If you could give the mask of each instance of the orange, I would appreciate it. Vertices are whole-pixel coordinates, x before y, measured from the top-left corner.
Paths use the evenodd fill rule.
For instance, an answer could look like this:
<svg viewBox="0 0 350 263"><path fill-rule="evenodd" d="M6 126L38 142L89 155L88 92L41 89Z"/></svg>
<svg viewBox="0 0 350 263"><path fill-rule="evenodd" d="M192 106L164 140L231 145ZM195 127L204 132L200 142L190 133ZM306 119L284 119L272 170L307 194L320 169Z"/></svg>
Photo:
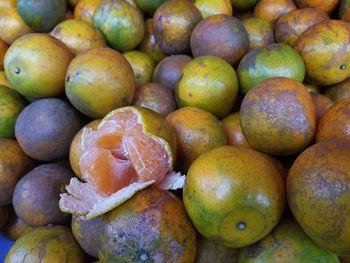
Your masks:
<svg viewBox="0 0 350 263"><path fill-rule="evenodd" d="M167 1L165 0L135 0L136 3L142 11L146 12L148 15L153 16L154 12L156 11L159 6L165 2Z"/></svg>
<svg viewBox="0 0 350 263"><path fill-rule="evenodd" d="M323 115L334 105L333 101L327 97L319 93L315 92L310 92L315 108L316 123L318 124Z"/></svg>
<svg viewBox="0 0 350 263"><path fill-rule="evenodd" d="M222 120L222 122L226 136L227 136L227 143L230 145L251 148L245 138L240 125L240 113L238 112L234 112L236 113L232 113Z"/></svg>
<svg viewBox="0 0 350 263"><path fill-rule="evenodd" d="M276 155L289 155L298 153L307 147L313 140L316 129L316 123L314 105L310 93L302 84L295 80L288 78L277 77L268 79L259 83L249 91L244 98L240 108L241 126L246 139L251 147L269 154Z"/></svg>
<svg viewBox="0 0 350 263"><path fill-rule="evenodd" d="M14 211L13 208L12 210L11 208L9 217L3 229L3 232L7 238L14 241L18 239L21 235L27 231L29 231L33 228L31 227L25 223L20 219L18 217Z"/></svg>
<svg viewBox="0 0 350 263"><path fill-rule="evenodd" d="M203 18L210 16L219 14L232 15L232 9L231 0L195 0L194 3L200 11L202 15Z"/></svg>
<svg viewBox="0 0 350 263"><path fill-rule="evenodd" d="M75 7L74 10L74 18L79 19L80 19L89 23L92 24L92 18L94 13L96 9L102 1L103 0L79 0L79 1Z"/></svg>
<svg viewBox="0 0 350 263"><path fill-rule="evenodd" d="M294 0L259 0L255 6L254 9L254 16L261 19L265 20L274 24L279 17L283 14L287 13L293 10L297 9L297 7L293 1Z"/></svg>
<svg viewBox="0 0 350 263"><path fill-rule="evenodd" d="M73 7L75 7L80 0L68 0L69 4Z"/></svg>
<svg viewBox="0 0 350 263"><path fill-rule="evenodd" d="M0 71L0 85L7 87L11 88L10 87L10 86L9 82L8 82L4 71Z"/></svg>
<svg viewBox="0 0 350 263"><path fill-rule="evenodd" d="M349 78L336 85L331 87L325 91L325 95L329 97L332 101L337 102L338 102L343 99L349 98L350 96L350 78Z"/></svg>
<svg viewBox="0 0 350 263"><path fill-rule="evenodd" d="M60 41L46 34L40 33L28 34L16 40L7 51L4 62L4 66L7 79L13 89L14 89L22 95L34 99L58 96L64 94L64 79L67 68L73 56L65 45Z"/></svg>
<svg viewBox="0 0 350 263"><path fill-rule="evenodd" d="M62 41L68 47L71 52L76 55L84 51L92 48L105 47L106 45L103 35L90 24L84 21L76 19L70 19L64 21L60 23L54 28L50 34L54 37Z"/></svg>
<svg viewBox="0 0 350 263"><path fill-rule="evenodd" d="M275 42L273 28L271 24L265 20L253 17L242 20L243 25L248 34L249 40L249 49L251 50L255 48L266 46Z"/></svg>
<svg viewBox="0 0 350 263"><path fill-rule="evenodd" d="M73 59L68 68L66 74L66 83L65 88L66 94L71 103L80 111L86 115L95 118L101 118L114 109L131 104L134 95L136 86L134 74L130 65L124 57L118 52L109 48L94 48L80 54Z"/></svg>
<svg viewBox="0 0 350 263"><path fill-rule="evenodd" d="M8 48L6 44L3 40L0 39L0 70L4 69L3 68L3 63L4 57Z"/></svg>
<svg viewBox="0 0 350 263"><path fill-rule="evenodd" d="M0 11L4 9L15 8L17 4L17 0L0 0Z"/></svg>
<svg viewBox="0 0 350 263"><path fill-rule="evenodd" d="M27 26L23 20L19 15L16 8L11 8L0 11L0 39L2 39L6 44L11 45L16 39L20 38L20 37L33 32L32 29Z"/></svg>
<svg viewBox="0 0 350 263"><path fill-rule="evenodd" d="M318 8L325 12L329 14L334 10L336 9L340 1L341 0L329 0L325 1L321 0L295 0L296 4L300 7L298 8L306 8L311 7Z"/></svg>
<svg viewBox="0 0 350 263"><path fill-rule="evenodd" d="M287 194L289 206L294 216L299 224L309 237L319 246L340 256L350 257L350 227L348 215L350 211L350 175L350 146L349 141L343 141L335 139L318 143L310 147L300 154L290 169L287 179Z"/></svg>
<svg viewBox="0 0 350 263"><path fill-rule="evenodd" d="M225 145L227 140L221 123L213 114L195 107L184 107L169 114L166 119L175 130L177 141L177 166L181 171L186 172L193 161L202 154L212 149Z"/></svg>
<svg viewBox="0 0 350 263"><path fill-rule="evenodd" d="M350 77L350 44L349 40L350 34L350 25L349 23L337 20L328 20L317 24L307 30L299 37L296 43L295 49L300 55L305 63L306 71L306 76L308 80L317 85L321 85L323 86L336 84Z"/></svg>
<svg viewBox="0 0 350 263"><path fill-rule="evenodd" d="M182 76L177 86L175 91L177 103L179 107L191 106L200 108L210 112L220 118L227 116L233 108L238 92L238 82L236 73L232 66L222 59L214 56L203 56L194 59L184 66Z"/></svg>
<svg viewBox="0 0 350 263"><path fill-rule="evenodd" d="M231 0L231 1L233 8L236 8L242 10L246 10L251 9L255 5L258 0Z"/></svg>
<svg viewBox="0 0 350 263"><path fill-rule="evenodd" d="M277 224L283 212L285 200L285 192L282 177L272 161L257 151L241 147L223 146L204 153L193 162L188 172L183 191L183 200L188 214L197 230L205 237L227 247L240 248L254 243L267 235Z"/></svg>

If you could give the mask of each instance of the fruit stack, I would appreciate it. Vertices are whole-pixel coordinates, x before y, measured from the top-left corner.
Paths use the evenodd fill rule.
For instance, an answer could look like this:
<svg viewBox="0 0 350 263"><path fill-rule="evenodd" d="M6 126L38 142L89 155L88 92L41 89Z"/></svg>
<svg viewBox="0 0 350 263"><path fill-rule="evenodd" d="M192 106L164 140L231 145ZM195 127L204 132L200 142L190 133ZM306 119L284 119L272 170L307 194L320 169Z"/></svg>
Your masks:
<svg viewBox="0 0 350 263"><path fill-rule="evenodd" d="M0 260L7 263L30 262L108 262L201 263L350 262L350 0L16 0L0 0ZM14 241L11 249L4 251L5 239Z"/></svg>

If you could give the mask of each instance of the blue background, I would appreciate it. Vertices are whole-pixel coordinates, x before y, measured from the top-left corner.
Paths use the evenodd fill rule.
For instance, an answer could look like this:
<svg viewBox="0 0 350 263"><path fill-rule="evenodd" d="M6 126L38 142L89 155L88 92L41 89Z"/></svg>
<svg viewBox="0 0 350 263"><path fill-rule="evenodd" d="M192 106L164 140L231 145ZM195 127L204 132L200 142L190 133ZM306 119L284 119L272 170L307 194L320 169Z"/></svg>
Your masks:
<svg viewBox="0 0 350 263"><path fill-rule="evenodd" d="M13 243L13 242L9 240L0 233L0 262L2 263L4 260L8 251L11 247Z"/></svg>

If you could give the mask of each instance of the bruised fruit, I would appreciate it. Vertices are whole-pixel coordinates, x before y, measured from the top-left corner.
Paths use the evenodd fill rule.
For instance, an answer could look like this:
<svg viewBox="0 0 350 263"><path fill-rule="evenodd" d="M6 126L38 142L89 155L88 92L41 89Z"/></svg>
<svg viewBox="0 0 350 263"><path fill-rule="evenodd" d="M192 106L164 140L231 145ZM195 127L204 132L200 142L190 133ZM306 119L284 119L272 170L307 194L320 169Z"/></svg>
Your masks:
<svg viewBox="0 0 350 263"><path fill-rule="evenodd" d="M254 16L261 19L265 20L274 24L278 18L282 15L291 11L297 9L297 7L294 2L293 0L259 0L255 6L254 9Z"/></svg>
<svg viewBox="0 0 350 263"><path fill-rule="evenodd" d="M187 216L181 200L169 192L155 188L147 188L138 193L132 198L123 204L107 214L103 216L103 226L101 230L99 238L100 247L99 257L102 262L118 262L122 263L133 262L194 262L196 254L196 233L190 221Z"/></svg>
<svg viewBox="0 0 350 263"><path fill-rule="evenodd" d="M17 182L27 172L33 167L33 162L23 151L19 145L15 140L9 139L0 139L0 177L0 206L6 205L11 203L13 192Z"/></svg>
<svg viewBox="0 0 350 263"><path fill-rule="evenodd" d="M262 19L261 19L253 17L252 18L248 18L243 20L242 23L244 27L247 32L249 40L249 49L251 50L255 48L262 47L266 46L275 42L274 35L274 33L272 25L268 22Z"/></svg>
<svg viewBox="0 0 350 263"><path fill-rule="evenodd" d="M245 138L241 128L240 121L240 113L238 112L234 112L236 113L232 113L222 120L223 127L226 135L227 137L227 143L230 145L244 147L251 148Z"/></svg>
<svg viewBox="0 0 350 263"><path fill-rule="evenodd" d="M195 0L194 3L200 11L204 19L205 18L214 15L222 14L227 15L232 15L232 9L231 0Z"/></svg>
<svg viewBox="0 0 350 263"><path fill-rule="evenodd" d="M193 29L202 18L201 13L195 5L189 1L185 0L169 0L160 6L156 11L153 18L153 29L156 40L162 51L168 54L182 54L190 52L190 37Z"/></svg>
<svg viewBox="0 0 350 263"><path fill-rule="evenodd" d="M319 246L340 256L350 257L350 227L348 214L350 210L350 170L350 145L348 141L343 141L334 139L315 144L307 149L301 154L297 158L290 170L287 179L287 194L289 206L298 223L312 240Z"/></svg>
<svg viewBox="0 0 350 263"><path fill-rule="evenodd" d="M79 0L79 1L75 7L74 10L74 18L79 19L80 19L89 23L92 24L92 21L93 15L96 9L102 1L103 0Z"/></svg>
<svg viewBox="0 0 350 263"><path fill-rule="evenodd" d="M79 263L85 263L85 257L83 252L74 238L69 228L61 226L48 226L46 227L39 227L27 232L23 235L15 242L5 258L5 263L30 262L56 262Z"/></svg>
<svg viewBox="0 0 350 263"><path fill-rule="evenodd" d="M227 247L239 248L249 245L266 236L277 224L283 212L285 200L284 184L280 173L273 162L263 154L247 148L230 146L223 146L204 153L193 162L188 172L184 187L183 198L187 212L197 230L205 237Z"/></svg>
<svg viewBox="0 0 350 263"><path fill-rule="evenodd" d="M78 132L82 125L82 123L77 111L71 106L62 100L53 98L37 100L28 105L19 115L16 122L15 131L15 135L18 142L26 154L35 159L43 161L48 161L57 159L68 156L70 144L75 134Z"/></svg>
<svg viewBox="0 0 350 263"><path fill-rule="evenodd" d="M109 48L94 48L80 54L73 59L68 68L66 75L66 83L65 88L66 94L69 100L79 111L88 116L94 118L101 118L111 111L120 107L129 105L133 98L136 86L135 81L135 76L131 67L127 60L118 52Z"/></svg>
<svg viewBox="0 0 350 263"><path fill-rule="evenodd" d="M295 80L288 78L277 77L268 79L259 83L254 88L250 89L244 98L240 108L241 126L245 137L251 147L269 154L276 155L289 155L298 153L307 147L312 141L314 137L316 129L315 108L310 93L302 84Z"/></svg>
<svg viewBox="0 0 350 263"><path fill-rule="evenodd" d="M232 16L226 15L216 15L205 18L197 24L192 33L190 42L192 54L196 57L209 55L216 56L226 61L231 64L235 64L238 63L242 56L248 51L249 45L249 40L248 35L241 21Z"/></svg>

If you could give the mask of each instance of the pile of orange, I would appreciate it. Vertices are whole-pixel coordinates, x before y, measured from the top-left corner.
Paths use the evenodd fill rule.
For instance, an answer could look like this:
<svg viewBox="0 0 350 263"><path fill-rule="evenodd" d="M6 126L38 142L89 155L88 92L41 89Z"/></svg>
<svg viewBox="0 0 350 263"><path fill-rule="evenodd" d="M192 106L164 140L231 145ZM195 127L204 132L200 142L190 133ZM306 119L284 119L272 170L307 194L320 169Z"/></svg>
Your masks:
<svg viewBox="0 0 350 263"><path fill-rule="evenodd" d="M350 0L35 0L0 0L0 233L15 243L0 259L6 263L29 262L129 262L183 263L314 262L331 263L350 262Z"/></svg>

